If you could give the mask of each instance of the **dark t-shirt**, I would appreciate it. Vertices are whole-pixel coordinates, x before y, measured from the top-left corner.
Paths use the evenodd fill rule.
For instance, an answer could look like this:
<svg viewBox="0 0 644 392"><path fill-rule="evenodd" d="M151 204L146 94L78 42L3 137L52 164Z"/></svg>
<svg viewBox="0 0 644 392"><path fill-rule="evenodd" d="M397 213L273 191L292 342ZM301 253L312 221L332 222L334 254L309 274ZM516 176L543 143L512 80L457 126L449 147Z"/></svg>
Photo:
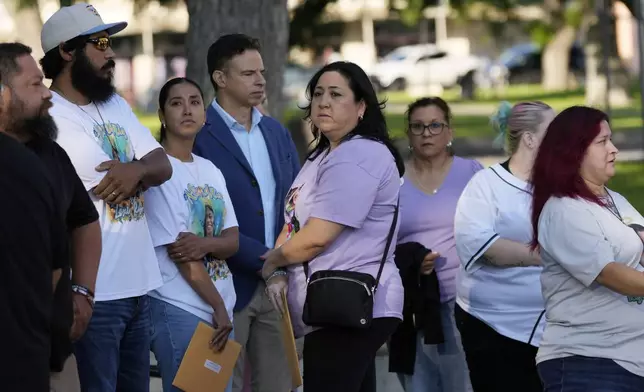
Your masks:
<svg viewBox="0 0 644 392"><path fill-rule="evenodd" d="M10 136L0 133L0 204L3 208L0 224L0 335L3 340L2 354L5 360L0 368L0 390L8 391L48 392L50 372L49 359L50 355L51 323L53 304L52 270L60 268L68 258L63 236L65 225L63 215L60 209L55 185L48 176L46 167L34 153Z"/></svg>
<svg viewBox="0 0 644 392"><path fill-rule="evenodd" d="M58 144L51 140L43 139L27 143L28 147L39 156L47 168L51 181L57 185L56 190L61 210L65 217L66 227L66 233L70 235L73 230L98 220L98 213L94 205L67 154ZM57 372L62 371L63 364L72 352L72 344L69 338L70 329L73 322L73 312L70 270L70 258L65 261L61 278L56 289L54 300L54 313L52 323L51 370ZM69 237L65 236L65 246L70 247Z"/></svg>

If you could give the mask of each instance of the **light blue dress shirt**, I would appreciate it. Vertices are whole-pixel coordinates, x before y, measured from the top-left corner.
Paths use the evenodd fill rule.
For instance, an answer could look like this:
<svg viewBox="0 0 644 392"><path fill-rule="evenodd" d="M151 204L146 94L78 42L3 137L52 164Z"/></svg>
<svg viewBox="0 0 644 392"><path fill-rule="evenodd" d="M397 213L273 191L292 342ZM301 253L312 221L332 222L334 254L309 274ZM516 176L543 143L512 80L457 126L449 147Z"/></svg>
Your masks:
<svg viewBox="0 0 644 392"><path fill-rule="evenodd" d="M269 154L264 137L259 125L262 115L256 108L252 108L252 125L249 131L224 110L214 98L212 105L217 112L229 128L232 134L253 171L259 186L261 195L264 214L265 234L265 244L269 249L273 249L276 239L275 226L276 222L275 199L275 193L276 185Z"/></svg>

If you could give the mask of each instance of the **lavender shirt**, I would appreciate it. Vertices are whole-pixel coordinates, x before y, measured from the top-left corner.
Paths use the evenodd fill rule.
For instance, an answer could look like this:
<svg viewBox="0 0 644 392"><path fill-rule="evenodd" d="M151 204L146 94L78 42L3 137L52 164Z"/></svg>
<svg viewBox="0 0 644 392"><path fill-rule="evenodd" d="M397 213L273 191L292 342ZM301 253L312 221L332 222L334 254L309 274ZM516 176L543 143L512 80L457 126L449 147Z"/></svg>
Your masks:
<svg viewBox="0 0 644 392"><path fill-rule="evenodd" d="M391 224L400 188L400 177L393 157L387 148L378 142L356 137L343 143L327 154L322 154L312 161L307 161L300 171L286 197L285 216L289 239L313 217L341 224L346 227L329 247L311 261L309 267L311 274L318 270L331 269L358 271L376 276ZM395 240L392 244L374 300L373 318L392 317L401 319L404 294L401 279L393 258ZM288 303L296 336L301 336L314 330L302 322L302 314L306 293L306 278L301 264L289 267Z"/></svg>
<svg viewBox="0 0 644 392"><path fill-rule="evenodd" d="M435 261L435 268L439 281L442 303L455 299L456 293L456 278L460 264L456 250L454 235L454 217L458 200L465 187L474 174L483 168L478 161L454 157L453 162L443 183L436 194L428 195L416 187L410 180L406 179L400 191L400 202L401 222L398 237L398 244L409 242L417 242L442 255Z"/></svg>

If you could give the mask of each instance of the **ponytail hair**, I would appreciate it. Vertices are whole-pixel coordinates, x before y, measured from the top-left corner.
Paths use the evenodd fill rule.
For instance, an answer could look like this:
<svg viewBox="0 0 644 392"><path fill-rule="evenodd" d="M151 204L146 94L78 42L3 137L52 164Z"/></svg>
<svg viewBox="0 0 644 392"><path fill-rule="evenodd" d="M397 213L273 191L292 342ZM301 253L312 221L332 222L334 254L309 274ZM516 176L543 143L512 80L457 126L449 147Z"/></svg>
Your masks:
<svg viewBox="0 0 644 392"><path fill-rule="evenodd" d="M493 128L498 134L495 143L503 146L507 154L512 155L517 151L522 137L525 132L531 132L536 133L544 118L543 113L552 110L550 106L540 101L521 102L513 106L508 101L502 101L495 114L490 117L490 122Z"/></svg>

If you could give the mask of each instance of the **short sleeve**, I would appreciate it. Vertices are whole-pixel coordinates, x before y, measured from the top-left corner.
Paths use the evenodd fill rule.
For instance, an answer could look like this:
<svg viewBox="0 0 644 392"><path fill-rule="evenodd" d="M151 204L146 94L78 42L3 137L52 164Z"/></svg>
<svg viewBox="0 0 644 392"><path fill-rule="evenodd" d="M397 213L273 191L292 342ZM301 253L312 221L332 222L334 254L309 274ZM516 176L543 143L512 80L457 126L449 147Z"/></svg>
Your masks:
<svg viewBox="0 0 644 392"><path fill-rule="evenodd" d="M556 199L548 202L542 211L538 226L539 246L569 273L586 286L590 286L608 263L614 261L615 257L611 246L601 228L597 219L584 202L570 199Z"/></svg>
<svg viewBox="0 0 644 392"><path fill-rule="evenodd" d="M50 221L50 230L52 250L52 268L57 269L69 267L70 263L70 249L69 247L70 239L65 222L65 210L61 207L63 204L60 199L60 193L55 191L55 184L51 183L47 177L44 186L48 189L48 194L42 195L47 197L46 202L48 202L51 213L49 217Z"/></svg>
<svg viewBox="0 0 644 392"><path fill-rule="evenodd" d="M141 123L127 102L120 96L117 98L122 111L128 120L128 126L127 130L134 152L134 158L138 160L141 159L151 152L162 147L161 146L152 135L150 130L141 124Z"/></svg>
<svg viewBox="0 0 644 392"><path fill-rule="evenodd" d="M73 187L72 192L72 200L66 214L66 222L69 230L73 230L99 220L99 214L86 189L76 172L74 167L65 151L56 144L57 154L66 177Z"/></svg>
<svg viewBox="0 0 644 392"><path fill-rule="evenodd" d="M486 171L479 171L470 181L464 190L458 201L454 221L454 232L457 254L466 272L472 273L482 267L480 261L485 253L500 236L495 232L494 226L497 208L493 201L491 185L486 175Z"/></svg>
<svg viewBox="0 0 644 392"><path fill-rule="evenodd" d="M96 160L96 150L97 146L96 141L91 139L81 124L76 120L71 119L65 116L52 114L59 131L56 141L65 151L72 163L78 176L82 182L86 191L89 191L98 185L107 172L99 172L94 169L101 162Z"/></svg>
<svg viewBox="0 0 644 392"><path fill-rule="evenodd" d="M373 176L357 163L328 161L320 167L310 216L357 229L361 228L375 201L380 184L380 179Z"/></svg>
<svg viewBox="0 0 644 392"><path fill-rule="evenodd" d="M151 188L145 192L145 210L150 233L154 247L166 245L175 242L177 237L181 232L188 231L187 223L188 217L187 207L183 205L184 201L176 178L173 176L170 180L157 187Z"/></svg>
<svg viewBox="0 0 644 392"><path fill-rule="evenodd" d="M472 173L474 174L485 168L483 166L479 161L475 160L471 160L471 165Z"/></svg>

